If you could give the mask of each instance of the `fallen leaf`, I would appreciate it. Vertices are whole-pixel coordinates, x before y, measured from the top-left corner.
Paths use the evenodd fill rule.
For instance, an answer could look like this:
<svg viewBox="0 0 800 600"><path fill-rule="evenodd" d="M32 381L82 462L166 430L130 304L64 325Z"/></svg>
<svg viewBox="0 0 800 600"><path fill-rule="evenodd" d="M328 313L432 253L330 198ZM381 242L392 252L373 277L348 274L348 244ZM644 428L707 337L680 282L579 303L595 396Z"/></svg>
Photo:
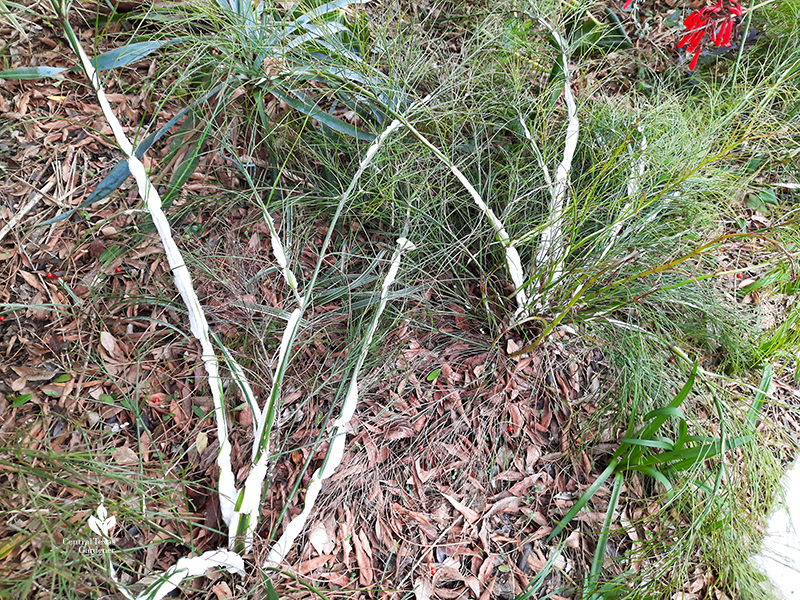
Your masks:
<svg viewBox="0 0 800 600"><path fill-rule="evenodd" d="M491 598L498 575L499 574L495 574L495 575L489 583L484 589L479 598L479 600L488 600Z"/></svg>
<svg viewBox="0 0 800 600"><path fill-rule="evenodd" d="M330 542L327 531L324 524L320 521L317 521L310 529L308 535L308 539L311 544L319 555L325 554L325 548Z"/></svg>
<svg viewBox="0 0 800 600"><path fill-rule="evenodd" d="M217 596L217 600L225 600L232 597L232 592L230 588L226 582L221 582L211 587L211 591Z"/></svg>
<svg viewBox="0 0 800 600"><path fill-rule="evenodd" d="M432 597L433 589L432 583L426 578L421 577L416 580L414 584L413 591L415 596L415 600L428 600Z"/></svg>
<svg viewBox="0 0 800 600"><path fill-rule="evenodd" d="M111 453L112 456L117 463L122 465L131 464L135 464L139 462L139 459L136 453L128 446L124 446L119 448L114 449Z"/></svg>
<svg viewBox="0 0 800 600"><path fill-rule="evenodd" d="M484 515L484 519L487 519L495 514L502 512L513 512L519 508L521 501L520 497L513 496L511 497L505 498L498 501L491 506L488 512Z"/></svg>
<svg viewBox="0 0 800 600"><path fill-rule="evenodd" d="M350 580L345 574L333 572L329 572L327 573L321 573L320 575L325 578L333 584L338 586L345 587L350 586Z"/></svg>
<svg viewBox="0 0 800 600"><path fill-rule="evenodd" d="M463 515L467 522L471 524L476 522L480 518L480 514L460 502L454 498L446 494L442 494L453 506L457 511Z"/></svg>
<svg viewBox="0 0 800 600"><path fill-rule="evenodd" d="M320 568L335 557L333 554L318 556L306 561L302 561L297 571L302 575L306 575Z"/></svg>
<svg viewBox="0 0 800 600"><path fill-rule="evenodd" d="M355 549L356 559L359 569L359 581L362 586L370 586L373 580L373 575L371 563L366 553L359 535L352 535L352 539Z"/></svg>
<svg viewBox="0 0 800 600"><path fill-rule="evenodd" d="M115 338L110 333L106 331L102 331L100 335L100 339L102 347L107 351L109 355L113 357L116 351L117 344Z"/></svg>

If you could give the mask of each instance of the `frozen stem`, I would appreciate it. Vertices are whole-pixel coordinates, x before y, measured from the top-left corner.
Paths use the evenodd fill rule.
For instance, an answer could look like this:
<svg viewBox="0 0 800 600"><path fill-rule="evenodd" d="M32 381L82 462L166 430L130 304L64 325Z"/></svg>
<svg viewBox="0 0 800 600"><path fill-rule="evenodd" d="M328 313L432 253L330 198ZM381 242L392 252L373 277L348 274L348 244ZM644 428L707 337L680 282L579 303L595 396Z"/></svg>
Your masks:
<svg viewBox="0 0 800 600"><path fill-rule="evenodd" d="M265 563L264 567L277 567L283 560L293 545L296 538L304 528L309 515L322 488L323 481L332 475L341 462L345 448L347 429L357 406L359 395L358 377L371 345L381 315L387 303L389 290L397 275L403 253L414 249L414 245L408 240L402 237L397 240L397 247L394 252L389 270L382 284L380 300L361 346L361 350L351 376L349 387L339 416L333 424L332 438L322 466L313 475L306 492L303 511L291 521L280 538L270 550Z"/></svg>
<svg viewBox="0 0 800 600"><path fill-rule="evenodd" d="M536 255L536 265L547 272L547 283L555 283L561 278L568 250L564 235L564 217L568 204L567 194L570 187L569 175L579 136L579 121L577 117L577 108L570 84L568 43L554 27L541 18L537 20L547 28L558 44L561 52L559 58L564 75L564 98L567 109L567 127L562 161L557 167L554 181L549 185L551 196L548 224L542 233L540 242Z"/></svg>
<svg viewBox="0 0 800 600"><path fill-rule="evenodd" d="M627 192L628 200L613 225L608 243L600 256L599 261L602 261L616 243L619 237L625 222L633 213L632 211L640 190L640 180L644 173L646 166L645 152L647 148L647 142L640 125L636 128L642 135L639 158L637 162L634 155L627 184Z"/></svg>
<svg viewBox="0 0 800 600"><path fill-rule="evenodd" d="M451 171L468 192L479 209L487 218L495 232L496 237L504 249L507 267L516 291L517 309L515 315L516 322L527 316L528 304L528 299L525 291L526 279L522 268L520 256L502 222L456 165L440 150L407 121L403 119L405 126L412 132L415 137L433 152L435 156L448 166Z"/></svg>

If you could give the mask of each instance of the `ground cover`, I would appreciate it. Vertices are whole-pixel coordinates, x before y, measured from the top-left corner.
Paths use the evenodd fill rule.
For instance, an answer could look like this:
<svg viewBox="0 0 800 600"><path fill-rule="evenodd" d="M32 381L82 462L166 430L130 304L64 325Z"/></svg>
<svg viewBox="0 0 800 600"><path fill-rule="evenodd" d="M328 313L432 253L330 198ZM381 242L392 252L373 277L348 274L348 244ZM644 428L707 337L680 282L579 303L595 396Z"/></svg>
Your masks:
<svg viewBox="0 0 800 600"><path fill-rule="evenodd" d="M737 24L758 34L742 52L703 47L682 57L678 48L685 18L700 7L536 4L489 9L476 4L359 6L343 3L254 8L242 5L73 6L65 29L50 6L13 7L2 92L4 194L2 329L3 591L6 597L90 597L158 589L158 576L186 557L229 547L245 557L243 577L214 570L180 585L186 597L579 597L760 598L767 592L747 562L797 430L794 203L797 186L797 17L790 6L767 5ZM70 27L90 57L127 47L96 62L102 84L128 138L149 145L141 161L164 201L168 222L215 337L225 409L218 412L185 304L175 292L171 262L131 179L107 177L120 160L119 144L84 71L42 71L73 66ZM231 525L220 480L227 466L239 486L254 472L265 399L279 390L256 512ZM325 469L356 371L360 389L340 467L319 486L322 494L283 561L267 563ZM390 288L384 277L395 262L397 278Z"/></svg>

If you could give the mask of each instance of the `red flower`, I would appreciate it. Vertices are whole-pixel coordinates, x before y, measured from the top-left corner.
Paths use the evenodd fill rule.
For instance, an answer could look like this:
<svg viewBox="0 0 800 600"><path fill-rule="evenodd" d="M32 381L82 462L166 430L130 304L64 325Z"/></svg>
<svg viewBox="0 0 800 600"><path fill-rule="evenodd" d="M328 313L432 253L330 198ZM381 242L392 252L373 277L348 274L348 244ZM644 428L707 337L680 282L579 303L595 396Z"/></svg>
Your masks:
<svg viewBox="0 0 800 600"><path fill-rule="evenodd" d="M703 39L707 33L714 44L719 47L725 47L730 45L735 24L735 18L742 16L743 10L736 0L718 0L714 6L705 6L689 14L684 21L684 25L687 31L678 44L679 48L686 47L687 54L694 54L689 66L691 70L695 69L701 52Z"/></svg>

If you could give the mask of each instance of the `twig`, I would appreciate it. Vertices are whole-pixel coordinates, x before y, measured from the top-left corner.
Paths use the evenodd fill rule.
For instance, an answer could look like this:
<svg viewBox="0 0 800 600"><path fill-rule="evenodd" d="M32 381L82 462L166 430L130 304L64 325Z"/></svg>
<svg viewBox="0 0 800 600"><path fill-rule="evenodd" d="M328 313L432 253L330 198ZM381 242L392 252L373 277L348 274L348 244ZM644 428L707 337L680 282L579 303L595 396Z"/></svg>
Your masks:
<svg viewBox="0 0 800 600"><path fill-rule="evenodd" d="M55 184L55 176L52 176L41 189L33 193L32 197L30 199L8 222L0 231L0 241L21 221L50 190Z"/></svg>

